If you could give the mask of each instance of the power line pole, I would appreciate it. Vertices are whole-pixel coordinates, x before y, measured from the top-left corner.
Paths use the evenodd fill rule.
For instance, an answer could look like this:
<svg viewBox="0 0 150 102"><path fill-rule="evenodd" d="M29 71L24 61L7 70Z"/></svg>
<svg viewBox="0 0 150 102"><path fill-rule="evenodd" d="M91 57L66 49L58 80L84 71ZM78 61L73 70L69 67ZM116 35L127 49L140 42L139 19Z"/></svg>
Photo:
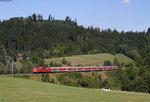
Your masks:
<svg viewBox="0 0 150 102"><path fill-rule="evenodd" d="M11 65L12 69L12 77L13 75L13 58L12 56L12 61Z"/></svg>

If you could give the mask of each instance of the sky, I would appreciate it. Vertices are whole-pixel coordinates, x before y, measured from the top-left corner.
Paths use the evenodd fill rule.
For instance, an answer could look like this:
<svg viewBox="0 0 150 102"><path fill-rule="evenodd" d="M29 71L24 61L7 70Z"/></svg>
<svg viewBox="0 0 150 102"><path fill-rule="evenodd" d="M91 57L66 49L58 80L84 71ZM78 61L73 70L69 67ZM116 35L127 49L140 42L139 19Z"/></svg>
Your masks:
<svg viewBox="0 0 150 102"><path fill-rule="evenodd" d="M13 17L26 17L31 15L34 13L43 15L44 19L47 19L50 13L55 19L63 20L68 16L73 20L77 20L78 25L81 25L85 27L93 26L94 27L98 27L101 29L107 29L109 28L113 30L113 29L117 29L119 31L123 31L121 30L128 31L147 31L148 27L150 27L150 0L0 0L0 20L7 20Z"/></svg>

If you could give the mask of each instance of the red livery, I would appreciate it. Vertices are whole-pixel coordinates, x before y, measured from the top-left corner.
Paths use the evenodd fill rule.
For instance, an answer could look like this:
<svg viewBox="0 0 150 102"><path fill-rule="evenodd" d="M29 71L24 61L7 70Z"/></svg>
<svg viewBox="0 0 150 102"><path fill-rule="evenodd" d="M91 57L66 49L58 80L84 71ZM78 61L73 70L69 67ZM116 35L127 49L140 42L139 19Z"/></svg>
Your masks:
<svg viewBox="0 0 150 102"><path fill-rule="evenodd" d="M115 70L119 68L116 66L97 66L95 67L39 67L33 68L33 73L47 73L62 72L83 72L98 71L102 71L111 70Z"/></svg>

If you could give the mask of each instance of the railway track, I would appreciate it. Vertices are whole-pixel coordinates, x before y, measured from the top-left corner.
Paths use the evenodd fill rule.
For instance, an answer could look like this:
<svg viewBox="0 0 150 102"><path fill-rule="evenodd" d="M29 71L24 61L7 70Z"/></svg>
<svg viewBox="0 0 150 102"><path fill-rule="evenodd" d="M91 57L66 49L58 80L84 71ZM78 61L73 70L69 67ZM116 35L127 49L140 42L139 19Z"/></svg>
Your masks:
<svg viewBox="0 0 150 102"><path fill-rule="evenodd" d="M29 73L26 73L22 74L12 74L14 75L10 74L0 74L0 75L5 76L19 76L26 75L31 76L38 75L42 75L40 74Z"/></svg>

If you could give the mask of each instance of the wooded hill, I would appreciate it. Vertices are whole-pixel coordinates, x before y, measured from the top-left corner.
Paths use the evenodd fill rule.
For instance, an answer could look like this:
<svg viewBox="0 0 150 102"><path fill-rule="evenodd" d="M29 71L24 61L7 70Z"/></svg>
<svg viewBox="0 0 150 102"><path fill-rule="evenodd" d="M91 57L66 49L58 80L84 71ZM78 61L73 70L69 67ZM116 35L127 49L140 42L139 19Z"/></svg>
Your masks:
<svg viewBox="0 0 150 102"><path fill-rule="evenodd" d="M0 22L0 41L1 49L4 48L6 49L8 55L14 56L15 59L15 53L23 52L27 54L27 56L31 56L32 51L33 53L37 52L36 56L37 55L41 57L59 57L71 55L89 54L98 53L111 53L113 54L118 53L122 53L131 58L137 61L141 60L141 58L146 58L146 60L149 58L150 54L150 28L145 32L131 32L133 31L127 32L119 32L116 30L106 29L108 30L103 30L99 28L93 28L92 26L87 28L77 25L76 19L75 21L71 20L71 18L67 16L65 20L55 20L50 14L47 20L43 19L43 16L38 14L38 15L34 14L32 15L25 18L21 17L17 17L6 20ZM144 63L149 64L145 61L141 63Z"/></svg>

